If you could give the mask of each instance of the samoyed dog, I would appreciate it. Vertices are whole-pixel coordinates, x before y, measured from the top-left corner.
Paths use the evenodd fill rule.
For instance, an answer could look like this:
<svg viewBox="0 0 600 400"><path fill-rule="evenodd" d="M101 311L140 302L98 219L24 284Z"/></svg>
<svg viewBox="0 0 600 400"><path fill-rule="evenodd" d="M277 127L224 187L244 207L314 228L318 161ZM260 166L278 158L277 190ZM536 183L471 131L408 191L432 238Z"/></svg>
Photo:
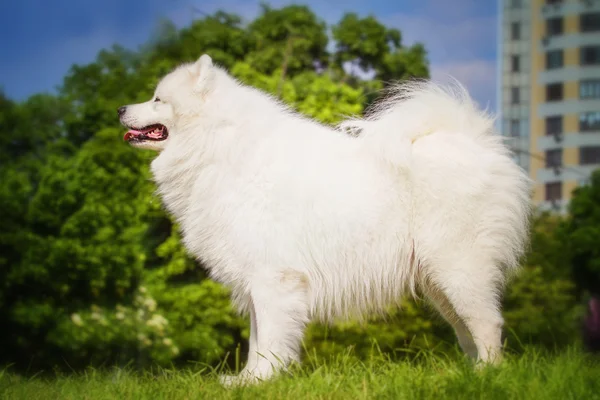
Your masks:
<svg viewBox="0 0 600 400"><path fill-rule="evenodd" d="M134 147L159 151L150 168L165 206L180 225L186 249L205 264L211 277L231 289L233 302L240 311L249 314L251 326L247 364L239 376L222 378L226 385L266 380L298 358L304 329L309 321L356 317L384 311L408 294L418 293L429 300L455 330L461 348L474 359L487 364L500 361L502 324L500 298L506 278L516 270L527 240L530 209L530 180L514 162L501 137L494 132L492 119L478 109L460 85L449 89L427 82L400 85L364 119L349 119L337 127L326 126L296 113L266 93L240 83L204 54L196 62L180 66L160 80L152 100L118 108L121 123L130 130L123 137Z"/></svg>

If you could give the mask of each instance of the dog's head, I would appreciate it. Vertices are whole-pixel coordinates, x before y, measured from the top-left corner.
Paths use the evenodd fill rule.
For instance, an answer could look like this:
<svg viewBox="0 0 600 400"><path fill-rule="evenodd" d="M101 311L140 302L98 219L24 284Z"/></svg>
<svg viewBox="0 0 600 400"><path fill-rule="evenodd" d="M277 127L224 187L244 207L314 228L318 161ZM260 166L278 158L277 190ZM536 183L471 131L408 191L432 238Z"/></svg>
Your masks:
<svg viewBox="0 0 600 400"><path fill-rule="evenodd" d="M203 55L194 63L182 65L164 77L157 86L153 97L146 102L119 107L118 112L121 124L129 129L123 139L135 147L160 151L165 148L171 136L176 135L178 131L192 117L200 113L208 92L214 79L215 71L211 58L207 55Z"/></svg>

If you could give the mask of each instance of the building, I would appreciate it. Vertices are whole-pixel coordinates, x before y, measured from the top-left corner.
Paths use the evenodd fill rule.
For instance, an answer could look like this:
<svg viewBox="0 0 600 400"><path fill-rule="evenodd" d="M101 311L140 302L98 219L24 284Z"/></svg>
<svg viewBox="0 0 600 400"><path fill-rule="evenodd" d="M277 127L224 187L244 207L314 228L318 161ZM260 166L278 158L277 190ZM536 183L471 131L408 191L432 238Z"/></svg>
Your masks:
<svg viewBox="0 0 600 400"><path fill-rule="evenodd" d="M543 209L565 210L574 189L587 181L592 171L600 167L600 0L499 0L499 107L501 131L515 152L515 159L529 174L535 182L534 203Z"/></svg>

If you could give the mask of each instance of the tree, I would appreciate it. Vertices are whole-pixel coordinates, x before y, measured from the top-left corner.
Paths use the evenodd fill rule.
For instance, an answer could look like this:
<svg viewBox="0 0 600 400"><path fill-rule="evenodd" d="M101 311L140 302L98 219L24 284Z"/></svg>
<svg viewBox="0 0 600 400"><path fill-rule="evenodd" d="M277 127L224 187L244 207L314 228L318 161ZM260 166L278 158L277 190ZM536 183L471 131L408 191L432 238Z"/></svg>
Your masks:
<svg viewBox="0 0 600 400"><path fill-rule="evenodd" d="M416 44L408 48L404 47L397 49L393 52L385 55L381 64L377 71L376 78L387 83L391 81L396 81L415 78L429 78L429 73L426 50L422 44Z"/></svg>
<svg viewBox="0 0 600 400"><path fill-rule="evenodd" d="M591 176L589 183L576 189L569 205L569 211L570 215L565 224L563 238L566 244L574 279L580 292L586 291L596 295L600 295L600 170L596 170Z"/></svg>
<svg viewBox="0 0 600 400"><path fill-rule="evenodd" d="M254 42L254 47L247 56L246 61L259 72L271 76L278 68L285 76L294 76L303 71L309 71L327 66L328 54L326 49L328 41L325 23L319 19L307 6L293 5L283 7L279 9L274 9L263 3L261 14L248 27L248 33Z"/></svg>
<svg viewBox="0 0 600 400"><path fill-rule="evenodd" d="M541 346L551 349L569 345L579 336L581 318L583 314L583 309L576 299L574 283L568 279L552 277L549 271L538 265L525 265L517 278L510 284L504 300L505 335L509 340L509 346L514 350L522 350L522 344Z"/></svg>
<svg viewBox="0 0 600 400"><path fill-rule="evenodd" d="M359 72L356 68L360 68L364 72L371 70L379 71L383 67L385 57L392 52L401 48L401 33L396 29L390 29L381 24L375 17L371 16L364 18L359 18L357 14L353 13L347 13L342 18L340 22L332 29L334 38L336 42L336 49L334 58L337 66L342 69L345 63L350 63L350 73L355 75Z"/></svg>
<svg viewBox="0 0 600 400"><path fill-rule="evenodd" d="M55 144L63 138L65 130L61 123L69 112L69 104L61 99L51 95L41 94L32 96L21 104L16 104L5 97L4 94L0 93L0 127L2 127L2 137L0 141L0 157L4 163L22 161L29 159L43 160L48 146Z"/></svg>
<svg viewBox="0 0 600 400"><path fill-rule="evenodd" d="M68 139L78 147L91 138L98 132L108 126L113 126L118 122L115 120L116 110L119 106L150 96L150 88L144 80L150 78L145 73L138 74L139 59L140 55L131 52L119 46L113 46L112 50L103 50L99 52L95 62L84 66L73 66L65 78L60 92L61 98L68 102L73 108L63 121L66 129Z"/></svg>
<svg viewBox="0 0 600 400"><path fill-rule="evenodd" d="M278 94L281 99L295 108L298 112L316 119L321 122L333 124L338 122L346 116L360 114L362 110L363 92L347 85L340 85L324 74L318 74L311 71L300 74L288 81L282 82L278 70L270 76L262 74L254 69L247 63L239 63L232 68L231 73L243 82L273 94Z"/></svg>
<svg viewBox="0 0 600 400"><path fill-rule="evenodd" d="M222 11L218 11L211 15L205 15L200 19L196 20L188 27L176 33L175 28L172 24L164 23L163 33L158 39L156 44L148 48L147 64L168 63L171 68L180 63L197 60L199 52L209 53L214 62L227 68L231 68L235 63L244 59L253 46L253 39L243 27L239 16ZM168 71L159 71L161 75Z"/></svg>
<svg viewBox="0 0 600 400"><path fill-rule="evenodd" d="M413 78L425 78L429 77L428 63L425 49L420 43L407 48L401 44L401 32L396 29L389 29L372 16L361 18L355 13L346 13L338 24L332 27L333 36L336 41L336 50L333 57L334 61L329 73L343 82L362 89L365 94L363 102L364 109L368 109L380 96L381 90L387 86L401 80ZM359 77L374 76L374 80Z"/></svg>
<svg viewBox="0 0 600 400"><path fill-rule="evenodd" d="M88 141L74 157L51 156L47 159L37 186L27 193L29 199L23 203L26 229L20 238L20 257L14 259L7 271L4 284L3 298L10 306L5 317L12 331L4 341L8 350L44 359L56 357L57 350L52 338L64 339L65 335L54 335L54 331L70 314L92 303L106 303L122 301L136 284L143 264L143 242L145 202L135 200L151 193L147 183L137 173L144 160L142 155L132 154L125 146L115 147L107 137L108 133L104 130L93 140ZM131 192L121 190L124 183L131 188Z"/></svg>
<svg viewBox="0 0 600 400"><path fill-rule="evenodd" d="M577 300L575 285L571 279L565 242L561 230L564 223L564 216L543 212L533 216L530 232L530 250L523 260L521 271L510 281L504 300L505 335L509 340L509 346L514 349L520 349L522 344L533 344L550 348L568 345L579 335L580 327L579 323L583 310L582 306Z"/></svg>

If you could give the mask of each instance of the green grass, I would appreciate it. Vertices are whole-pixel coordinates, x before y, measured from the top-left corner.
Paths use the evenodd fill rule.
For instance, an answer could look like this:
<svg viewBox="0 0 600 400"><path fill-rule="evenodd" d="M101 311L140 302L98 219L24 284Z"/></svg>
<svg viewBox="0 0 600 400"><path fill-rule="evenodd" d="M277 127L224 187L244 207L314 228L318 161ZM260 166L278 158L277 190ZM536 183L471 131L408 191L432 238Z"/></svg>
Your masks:
<svg viewBox="0 0 600 400"><path fill-rule="evenodd" d="M26 378L12 373L8 370L0 371L0 394L7 399L243 399L431 399L439 400L452 399L583 399L587 400L600 399L600 362L574 349L555 355L528 350L523 356L508 356L501 366L474 370L468 362L436 353L423 353L411 361L393 362L380 357L364 362L342 356L324 363L308 360L304 366L274 380L252 387L225 389L217 383L216 371L163 369L153 372L139 373L129 370L117 369L101 371L92 369L78 374Z"/></svg>

